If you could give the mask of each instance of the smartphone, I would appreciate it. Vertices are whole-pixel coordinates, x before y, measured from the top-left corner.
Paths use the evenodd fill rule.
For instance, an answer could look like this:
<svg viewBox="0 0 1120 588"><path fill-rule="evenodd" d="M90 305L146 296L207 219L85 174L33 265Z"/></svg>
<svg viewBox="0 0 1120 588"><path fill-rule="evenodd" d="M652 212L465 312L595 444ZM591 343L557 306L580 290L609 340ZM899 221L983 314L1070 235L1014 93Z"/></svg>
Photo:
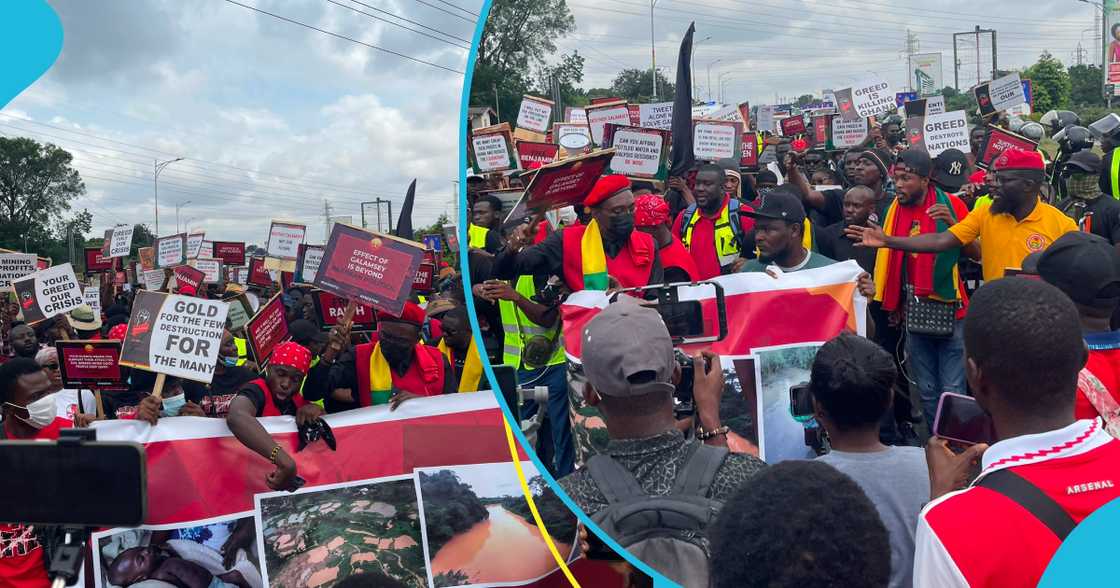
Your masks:
<svg viewBox="0 0 1120 588"><path fill-rule="evenodd" d="M100 527L138 526L144 523L146 516L147 481L145 452L141 444L125 442L96 442L68 443L33 441L2 441L0 445L0 471L5 472L5 483L0 485L0 521L14 523Z"/></svg>
<svg viewBox="0 0 1120 588"><path fill-rule="evenodd" d="M501 395L512 414L518 426L521 420L521 407L520 396L518 392L519 385L516 370L513 366L507 365L496 365L493 369Z"/></svg>
<svg viewBox="0 0 1120 588"><path fill-rule="evenodd" d="M956 393L946 392L941 397L939 401L933 427L933 431L935 435L942 438L967 444L985 443L990 444L994 442L994 428L990 417L979 405L974 398Z"/></svg>
<svg viewBox="0 0 1120 588"><path fill-rule="evenodd" d="M790 387L789 391L790 397L790 410L791 414L794 418L799 420L812 418L815 414L812 401L812 394L808 383L804 382Z"/></svg>
<svg viewBox="0 0 1120 588"><path fill-rule="evenodd" d="M700 302L695 300L688 301L666 302L659 302L655 307L661 316L671 337L675 339L680 339L697 337L705 335L705 329L703 311Z"/></svg>

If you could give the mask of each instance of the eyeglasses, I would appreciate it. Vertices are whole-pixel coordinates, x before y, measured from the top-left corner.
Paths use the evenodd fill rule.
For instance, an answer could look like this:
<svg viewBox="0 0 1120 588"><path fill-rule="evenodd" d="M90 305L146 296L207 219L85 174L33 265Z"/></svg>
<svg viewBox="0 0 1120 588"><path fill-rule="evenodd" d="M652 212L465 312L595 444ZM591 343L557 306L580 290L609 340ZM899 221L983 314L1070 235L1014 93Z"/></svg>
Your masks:
<svg viewBox="0 0 1120 588"><path fill-rule="evenodd" d="M59 363L50 363L40 366L45 369L56 370L58 370L60 366Z"/></svg>

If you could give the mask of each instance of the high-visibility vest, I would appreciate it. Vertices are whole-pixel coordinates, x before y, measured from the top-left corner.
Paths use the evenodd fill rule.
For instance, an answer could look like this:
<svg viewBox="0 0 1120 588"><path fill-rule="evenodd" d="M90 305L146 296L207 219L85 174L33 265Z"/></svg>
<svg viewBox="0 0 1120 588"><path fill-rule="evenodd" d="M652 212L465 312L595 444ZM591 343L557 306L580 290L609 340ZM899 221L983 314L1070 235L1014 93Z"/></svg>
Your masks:
<svg viewBox="0 0 1120 588"><path fill-rule="evenodd" d="M236 365L240 366L246 363L248 355L248 347L246 339L234 337L234 341L237 349L237 353L238 357Z"/></svg>
<svg viewBox="0 0 1120 588"><path fill-rule="evenodd" d="M320 357L316 356L312 360L309 366L309 370L315 367L319 364ZM305 374L304 378L301 381L299 392L300 392L301 396L307 379L309 374ZM324 399L320 399L311 402L321 407L324 407Z"/></svg>
<svg viewBox="0 0 1120 588"><path fill-rule="evenodd" d="M739 200L729 198L721 208L719 215L714 224L714 237L717 256L721 267L730 265L741 256L742 230L739 217ZM681 227L681 241L690 252L693 229L701 217L696 205L692 204L686 210L684 220Z"/></svg>
<svg viewBox="0 0 1120 588"><path fill-rule="evenodd" d="M469 248L478 249L485 249L487 237L490 229L476 225L472 223L468 228L468 244Z"/></svg>
<svg viewBox="0 0 1120 588"><path fill-rule="evenodd" d="M522 367L522 351L526 340L536 336L543 336L554 342L559 336L559 329L543 327L535 323L512 301L500 300L499 305L504 334L503 364L518 368ZM529 298L535 294L536 290L533 275L521 275L517 281L514 289L524 297ZM567 362L562 340L560 340L553 355L548 361L547 366L562 364Z"/></svg>

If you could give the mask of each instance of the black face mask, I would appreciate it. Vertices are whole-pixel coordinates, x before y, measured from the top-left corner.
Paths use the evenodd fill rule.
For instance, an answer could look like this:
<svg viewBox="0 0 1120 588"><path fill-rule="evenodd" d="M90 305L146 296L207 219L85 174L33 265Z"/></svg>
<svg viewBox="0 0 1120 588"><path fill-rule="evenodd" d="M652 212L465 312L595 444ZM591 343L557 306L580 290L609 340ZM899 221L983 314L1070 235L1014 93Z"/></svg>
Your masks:
<svg viewBox="0 0 1120 588"><path fill-rule="evenodd" d="M413 346L404 344L400 342L383 339L380 342L381 352L388 363L398 365L410 359Z"/></svg>
<svg viewBox="0 0 1120 588"><path fill-rule="evenodd" d="M634 220L632 215L612 217L607 231L613 240L620 243L627 241L634 229Z"/></svg>

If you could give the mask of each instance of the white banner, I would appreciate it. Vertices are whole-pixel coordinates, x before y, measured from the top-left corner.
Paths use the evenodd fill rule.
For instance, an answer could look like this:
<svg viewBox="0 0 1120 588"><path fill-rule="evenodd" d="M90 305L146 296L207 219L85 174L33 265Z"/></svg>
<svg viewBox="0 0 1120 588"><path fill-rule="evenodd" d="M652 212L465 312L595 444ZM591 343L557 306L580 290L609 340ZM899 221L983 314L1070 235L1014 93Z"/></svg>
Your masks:
<svg viewBox="0 0 1120 588"><path fill-rule="evenodd" d="M697 159L713 161L734 157L736 147L740 139L734 124L722 124L713 122L697 121L694 125L694 143L693 147L694 155Z"/></svg>
<svg viewBox="0 0 1120 588"><path fill-rule="evenodd" d="M10 291L12 281L29 275L37 271L37 256L33 254L11 253L2 253L0 256L0 291Z"/></svg>
<svg viewBox="0 0 1120 588"><path fill-rule="evenodd" d="M998 111L1004 111L1021 104L1025 104L1026 100L1021 81L1018 73L1012 73L992 81L989 86L989 91L993 107Z"/></svg>
<svg viewBox="0 0 1120 588"><path fill-rule="evenodd" d="M965 111L960 110L941 114L927 116L924 121L923 130L924 143L930 157L935 157L945 150L952 148L968 153L970 148L969 139L969 133Z"/></svg>
<svg viewBox="0 0 1120 588"><path fill-rule="evenodd" d="M660 156L663 145L663 139L660 133L643 131L639 129L628 128L615 131L613 139L613 146L616 151L610 162L610 168L613 172L629 176L650 177L654 176L658 173L660 166Z"/></svg>
<svg viewBox="0 0 1120 588"><path fill-rule="evenodd" d="M516 125L520 129L525 129L540 133L546 133L549 127L552 107L552 103L525 96L521 103Z"/></svg>

